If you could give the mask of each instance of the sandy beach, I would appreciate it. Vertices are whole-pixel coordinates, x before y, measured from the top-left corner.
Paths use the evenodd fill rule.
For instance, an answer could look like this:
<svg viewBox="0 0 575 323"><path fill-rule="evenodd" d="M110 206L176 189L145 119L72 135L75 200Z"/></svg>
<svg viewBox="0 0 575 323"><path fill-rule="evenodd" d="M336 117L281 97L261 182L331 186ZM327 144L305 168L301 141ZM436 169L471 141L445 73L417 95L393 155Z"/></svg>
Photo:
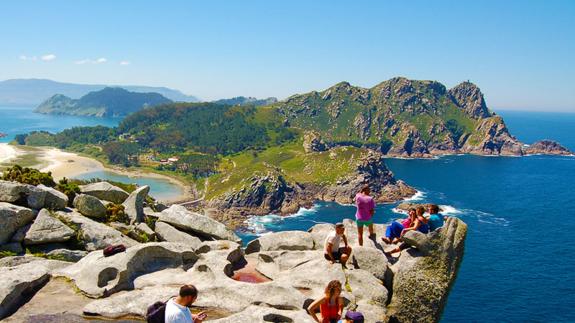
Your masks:
<svg viewBox="0 0 575 323"><path fill-rule="evenodd" d="M159 174L141 171L129 171L117 168L108 168L97 160L87 157L81 156L75 153L63 151L59 149L50 147L41 147L32 152L36 157L41 162L37 165L31 166L39 169L43 172L51 172L54 179L58 180L64 177L71 178L79 175L96 171L106 171L130 177L140 177L160 179L168 181L181 188L181 194L161 199L165 202L170 202L183 201L192 199L190 192L191 190L189 186L174 178ZM7 144L0 144L0 162L8 163L25 152L19 150L15 147ZM26 152L28 154L32 153Z"/></svg>
<svg viewBox="0 0 575 323"><path fill-rule="evenodd" d="M13 146L9 145L6 143L0 143L0 163L8 162L16 157L18 152L17 151Z"/></svg>
<svg viewBox="0 0 575 323"><path fill-rule="evenodd" d="M51 172L55 180L58 180L64 177L70 178L84 173L101 170L105 169L104 165L97 160L77 155L76 153L65 152L55 148L45 148L41 150L41 154L39 157L43 162L44 167L39 169L43 172Z"/></svg>

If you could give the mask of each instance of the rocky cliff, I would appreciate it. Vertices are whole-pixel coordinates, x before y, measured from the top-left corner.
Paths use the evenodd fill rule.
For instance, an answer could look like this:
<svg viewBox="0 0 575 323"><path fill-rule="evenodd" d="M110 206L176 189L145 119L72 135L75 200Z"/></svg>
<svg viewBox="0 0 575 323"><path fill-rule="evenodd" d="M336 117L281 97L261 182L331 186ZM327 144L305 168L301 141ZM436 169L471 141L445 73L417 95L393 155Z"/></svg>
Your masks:
<svg viewBox="0 0 575 323"><path fill-rule="evenodd" d="M352 258L347 267L330 263L323 258L323 243L327 234L335 229L332 224L317 224L308 231L291 231L268 234L252 241L243 249L236 235L222 224L206 216L175 205L157 213L136 196L148 191L144 188L127 196L119 188L100 183L85 186L77 199L94 198L90 203L76 202L77 208L66 208L66 196L37 186L0 181L0 225L2 229L0 263L0 319L7 322L39 321L78 322L86 318L112 320L144 317L147 306L175 295L181 284L194 284L201 292L191 311L207 310L211 322L314 322L305 310L312 300L321 297L328 282L335 279L342 283L346 309L361 311L369 322L421 321L430 322L438 321L462 257L466 226L460 219L450 218L444 227L428 235L408 235L405 241L412 247L388 258L382 250L392 247L367 239L363 247L358 246L354 221L344 220L348 240L353 249ZM145 222L126 223L110 222L94 215L99 204L121 203L133 209L143 211ZM103 256L102 249L109 245L123 243L127 251L108 257ZM385 225L375 224L376 235L383 236ZM24 254L23 247L32 250L35 254ZM116 202L101 200L102 195Z"/></svg>
<svg viewBox="0 0 575 323"><path fill-rule="evenodd" d="M433 81L419 81L396 77L368 89L353 86L346 82L339 83L323 91L296 95L274 105L285 124L317 133L327 146L352 145L369 147L381 151L389 156L412 157L428 157L434 155L465 153L485 155L524 155L522 143L510 133L503 119L489 109L482 93L474 83L464 82L448 90L440 83ZM549 154L554 154L555 150L545 150Z"/></svg>
<svg viewBox="0 0 575 323"><path fill-rule="evenodd" d="M275 167L269 167L266 173L256 173L228 191L209 200L207 206L214 209L221 219L228 219L235 218L239 221L243 221L247 215L263 215L272 213L281 214L289 214L297 212L300 207L310 207L314 201L333 201L346 204L353 203L353 198L363 185L369 185L376 202L387 203L397 201L411 196L417 192L400 180L396 180L390 170L385 166L383 154L375 151L365 150L359 150L353 158L341 160L349 165L349 170L342 173L330 182L326 181L320 182L290 180L283 170ZM333 159L338 159L337 154L343 155L342 149L321 152L312 152L304 155L323 154L331 154ZM325 163L315 166L330 171L329 165ZM304 172L307 167L311 173L311 163L304 167ZM333 172L337 172L334 167Z"/></svg>

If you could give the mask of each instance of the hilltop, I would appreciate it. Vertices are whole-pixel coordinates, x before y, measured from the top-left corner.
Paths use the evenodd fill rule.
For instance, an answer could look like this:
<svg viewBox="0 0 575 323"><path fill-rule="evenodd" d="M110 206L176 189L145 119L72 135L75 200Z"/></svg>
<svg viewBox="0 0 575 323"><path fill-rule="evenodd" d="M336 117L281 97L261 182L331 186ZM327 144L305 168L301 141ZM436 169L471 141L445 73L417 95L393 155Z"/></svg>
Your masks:
<svg viewBox="0 0 575 323"><path fill-rule="evenodd" d="M346 82L339 83L321 92L313 92L293 96L284 101L274 105L277 112L289 126L316 132L318 136L327 146L346 145L367 146L392 156L415 157L459 153L469 153L487 155L522 155L522 144L510 134L502 118L489 109L479 88L474 83L464 82L448 90L439 82L410 80L398 77L383 82L369 89L353 86Z"/></svg>
<svg viewBox="0 0 575 323"><path fill-rule="evenodd" d="M572 154L553 141L542 141L527 147L510 134L502 118L489 109L479 87L469 82L464 82L449 90L438 82L394 78L367 89L353 86L345 82L339 83L323 91L295 95L283 101L264 106L205 103L184 103L166 104L138 111L126 117L117 128L93 127L80 127L66 130L58 134L34 133L27 136L16 136L20 144L48 144L92 155L109 163L141 167L160 172L180 176L193 183L197 199L203 200L201 207L213 209L213 215L226 221L230 226L241 225L246 216L256 214L292 214L318 200L351 203L355 194L362 185L369 184L378 202L394 202L413 195L415 190L396 178L384 163L386 157L430 157L443 154L466 153L485 155Z"/></svg>
<svg viewBox="0 0 575 323"><path fill-rule="evenodd" d="M244 105L263 106L272 104L278 102L277 98L271 97L264 99L259 99L252 97L248 97L241 96L228 99L222 99L214 101L212 103L227 105Z"/></svg>
<svg viewBox="0 0 575 323"><path fill-rule="evenodd" d="M102 84L80 84L59 82L46 79L8 79L10 80L0 81L0 105L11 106L36 106L50 97L56 94L61 94L76 100L90 92L98 91L111 86ZM145 93L158 93L173 101L180 102L194 102L198 101L197 97L186 95L177 90L164 87L159 87L128 85L116 85L113 87L119 87L132 92Z"/></svg>
<svg viewBox="0 0 575 323"><path fill-rule="evenodd" d="M172 101L157 93L142 93L130 92L121 88L116 88L108 87L101 90L88 93L77 100L68 97L61 94L57 94L45 101L36 108L34 112L46 114L71 115L106 117L111 117L124 116L137 111L146 107L167 103L171 103Z"/></svg>

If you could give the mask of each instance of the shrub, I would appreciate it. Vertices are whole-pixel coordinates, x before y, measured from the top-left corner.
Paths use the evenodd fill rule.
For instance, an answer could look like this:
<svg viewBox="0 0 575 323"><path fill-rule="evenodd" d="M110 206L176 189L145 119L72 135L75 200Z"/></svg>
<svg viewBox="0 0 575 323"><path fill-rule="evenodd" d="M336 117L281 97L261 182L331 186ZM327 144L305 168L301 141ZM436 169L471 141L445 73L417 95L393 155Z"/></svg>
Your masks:
<svg viewBox="0 0 575 323"><path fill-rule="evenodd" d="M56 186L57 191L58 190L68 196L69 202L68 201L69 206L72 206L74 198L76 197L76 195L80 193L80 189L78 185L74 182L70 181L66 178L62 178Z"/></svg>
<svg viewBox="0 0 575 323"><path fill-rule="evenodd" d="M106 222L118 222L122 223L129 224L130 220L130 219L124 210L124 206L120 204L110 203L106 205L107 212L106 210Z"/></svg>
<svg viewBox="0 0 575 323"><path fill-rule="evenodd" d="M45 173L33 168L24 168L19 165L15 165L11 167L4 171L2 178L4 180L11 181L15 181L21 183L33 185L37 185L42 184L49 187L55 187L56 185L50 172Z"/></svg>

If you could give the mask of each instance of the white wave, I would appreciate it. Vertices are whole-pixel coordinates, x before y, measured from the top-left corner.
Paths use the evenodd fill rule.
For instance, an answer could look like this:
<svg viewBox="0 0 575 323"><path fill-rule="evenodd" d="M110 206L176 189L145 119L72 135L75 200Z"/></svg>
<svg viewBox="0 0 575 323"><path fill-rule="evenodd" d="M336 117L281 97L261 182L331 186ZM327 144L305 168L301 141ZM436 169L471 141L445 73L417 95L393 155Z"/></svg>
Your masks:
<svg viewBox="0 0 575 323"><path fill-rule="evenodd" d="M439 205L440 209L442 210L441 213L441 214L449 216L453 216L458 214L462 214L463 212L464 211L455 208L455 207L448 205Z"/></svg>
<svg viewBox="0 0 575 323"><path fill-rule="evenodd" d="M408 211L403 210L396 208L392 208L391 211L397 214L401 214L406 215L408 214Z"/></svg>
<svg viewBox="0 0 575 323"><path fill-rule="evenodd" d="M426 193L422 191L417 191L414 195L410 197L403 200L404 202L408 202L419 201L424 199L426 195Z"/></svg>
<svg viewBox="0 0 575 323"><path fill-rule="evenodd" d="M294 214L284 216L276 214L270 214L261 216L253 215L246 219L244 222L246 225L246 231L251 232L259 236L272 232L267 228L273 225L277 225L282 222L287 218L302 217L311 214L316 213L320 207L319 205L315 205L310 208L306 208L302 207Z"/></svg>

